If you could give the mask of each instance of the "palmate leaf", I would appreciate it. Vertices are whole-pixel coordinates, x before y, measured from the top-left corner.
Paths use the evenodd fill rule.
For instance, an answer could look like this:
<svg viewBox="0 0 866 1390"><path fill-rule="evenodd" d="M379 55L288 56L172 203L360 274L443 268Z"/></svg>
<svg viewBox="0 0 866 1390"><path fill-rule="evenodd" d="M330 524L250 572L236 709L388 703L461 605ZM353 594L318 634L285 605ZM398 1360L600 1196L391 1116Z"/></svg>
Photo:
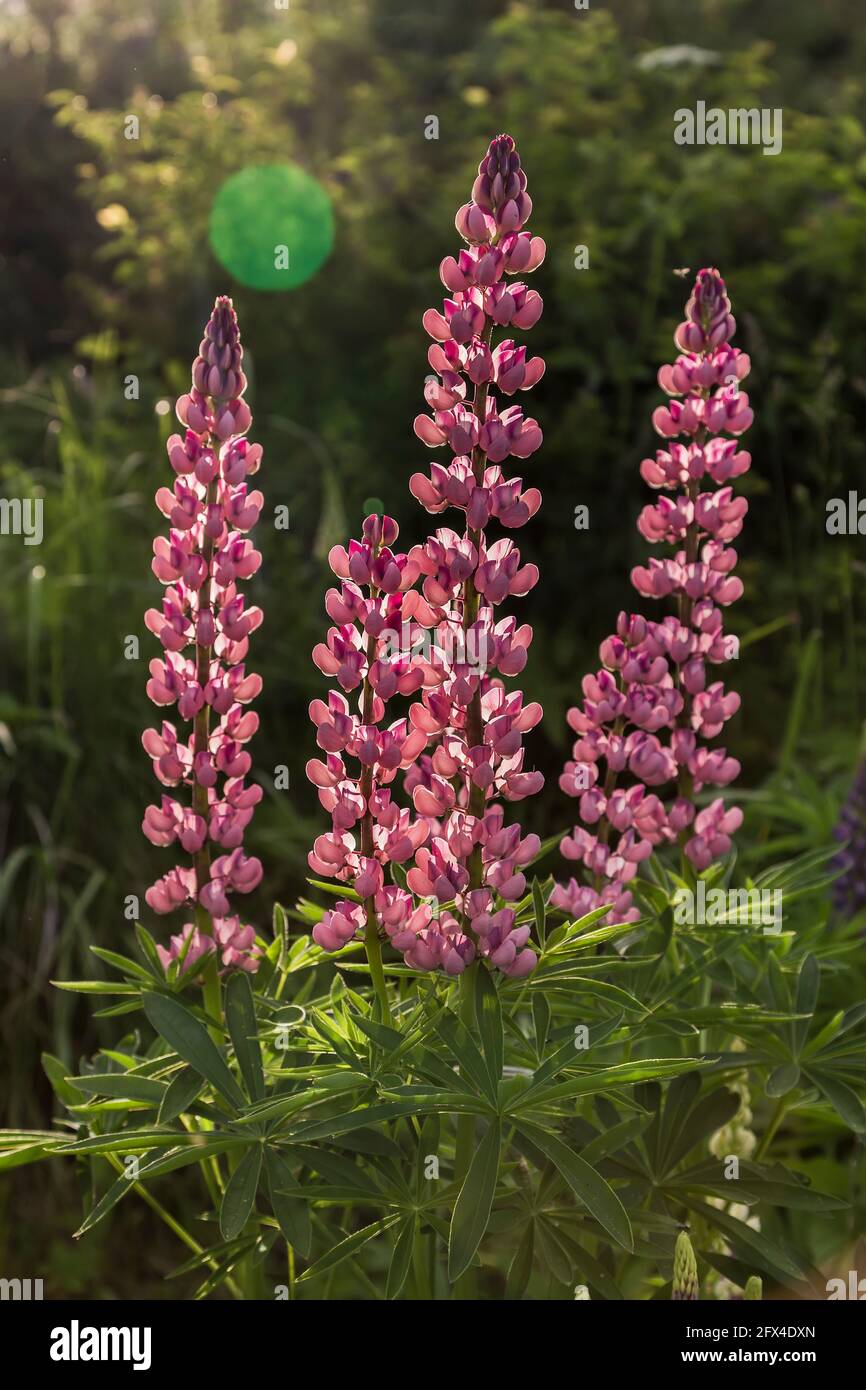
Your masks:
<svg viewBox="0 0 866 1390"><path fill-rule="evenodd" d="M553 1133L527 1121L521 1121L517 1126L518 1131L523 1135L552 1162L586 1209L616 1242L628 1250L633 1250L633 1237L627 1213L616 1193L594 1168L577 1155Z"/></svg>
<svg viewBox="0 0 866 1390"><path fill-rule="evenodd" d="M489 1124L483 1138L475 1151L453 1210L448 1245L448 1275L450 1282L455 1283L471 1263L487 1228L498 1176L501 1145L501 1123L496 1119Z"/></svg>

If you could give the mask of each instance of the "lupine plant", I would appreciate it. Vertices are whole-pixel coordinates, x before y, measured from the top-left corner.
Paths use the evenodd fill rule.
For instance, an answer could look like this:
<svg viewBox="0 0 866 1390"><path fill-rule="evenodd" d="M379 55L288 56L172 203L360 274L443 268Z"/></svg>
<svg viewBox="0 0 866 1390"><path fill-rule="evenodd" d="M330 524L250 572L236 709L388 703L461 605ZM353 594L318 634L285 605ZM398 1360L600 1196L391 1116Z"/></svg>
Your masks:
<svg viewBox="0 0 866 1390"><path fill-rule="evenodd" d="M540 507L540 491L505 470L534 456L542 431L509 397L540 382L544 366L514 339L537 323L542 299L519 278L541 266L545 244L525 230L532 208L514 140L493 139L455 224L464 246L439 267L448 298L425 315L431 371L415 436L447 457L412 475L410 491L427 512L456 519L404 553L391 515L368 515L356 540L330 551L329 628L312 656L331 686L309 708L318 748L307 769L327 818L310 852L310 895L274 912L271 933L244 923L231 899L261 884L262 866L241 848L258 793L248 781L258 678L246 669L248 639L262 617L239 593L261 562L247 537L263 502L245 481L258 468L234 309L218 298L177 413L187 432L168 441L175 482L156 497L171 530L155 542L153 570L166 592L145 620L165 651L152 665L148 694L174 717L143 737L165 795L144 814L147 837L186 856L144 894L150 911L186 918L168 942L136 923L137 958L94 948L116 977L60 984L107 1000L102 1017L133 1015L131 1029L72 1074L55 1056L44 1061L64 1114L48 1132L5 1136L2 1167L62 1154L90 1168L90 1196L78 1235L85 1236L129 1197L145 1201L189 1251L178 1270L200 1297L672 1299L760 1297L762 1280L779 1292L821 1297L815 1250L792 1243L787 1216L798 1209L836 1233L847 1202L780 1161L803 1114L814 1115L833 1146L866 1129L858 1088L866 1064L865 1007L835 1011L826 1000L841 951L812 909L832 847L746 879L742 891L785 891L785 929L769 935L742 914L677 920L677 893L733 884L736 813L714 794L739 772L735 758L708 747L738 701L707 670L735 656L719 611L739 595L731 547L746 509L728 485L750 462L735 440L752 418L740 386L749 361L729 344L734 325L719 272L698 275L654 425L672 444L641 469L650 486L675 493L640 515L641 534L676 550L632 575L643 598L674 598L675 612L657 620L622 614L570 723L579 739L562 785L580 798L581 826L564 839L588 880L559 886L538 867L562 839L525 834L506 810L541 789L528 741L542 711L510 684L525 667L532 631L503 608L540 581L511 538ZM190 1185L193 1169L208 1220L193 1233L177 1214Z"/></svg>

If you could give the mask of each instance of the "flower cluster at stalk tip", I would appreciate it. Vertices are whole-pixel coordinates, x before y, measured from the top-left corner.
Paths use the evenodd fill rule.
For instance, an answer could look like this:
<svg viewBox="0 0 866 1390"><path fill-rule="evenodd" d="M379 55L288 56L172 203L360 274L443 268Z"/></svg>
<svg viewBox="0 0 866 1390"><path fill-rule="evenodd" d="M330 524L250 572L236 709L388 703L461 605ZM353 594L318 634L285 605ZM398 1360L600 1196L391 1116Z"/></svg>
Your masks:
<svg viewBox="0 0 866 1390"><path fill-rule="evenodd" d="M550 903L577 917L603 904L612 904L611 922L635 921L640 915L628 885L655 848L678 839L698 872L728 852L743 814L717 797L697 812L693 796L706 787L723 788L737 777L741 765L721 747L708 747L739 708L740 699L712 671L737 655L736 639L725 634L722 611L741 596L743 585L733 573L738 555L731 543L739 536L748 504L730 485L748 470L751 460L737 440L753 421L748 397L739 387L749 372L749 357L729 344L736 329L724 283L717 269L700 270L674 341L681 351L673 364L661 367L657 381L671 399L652 414L655 432L672 443L641 464L642 479L661 495L638 516L638 530L649 543L673 546L673 554L632 570L632 585L644 599L670 599L675 611L656 621L622 612L614 633L600 645L601 669L583 678L583 704L568 711L568 722L577 738L559 783L564 793L579 798L580 823L560 844L565 858L583 863L588 881L556 885ZM674 784L675 794L666 805L662 790Z"/></svg>
<svg viewBox="0 0 866 1390"><path fill-rule="evenodd" d="M516 924L515 904L526 892L525 868L539 850L539 839L506 822L501 801L517 801L540 790L542 775L524 767L523 736L539 722L542 709L502 683L524 669L531 628L496 612L507 598L527 594L539 577L508 536L490 541L485 528L494 520L509 531L522 527L540 507L540 492L502 471L509 456L525 460L541 445L541 430L516 404L503 409L494 392L508 396L537 384L545 365L509 336L494 344L495 329L524 330L536 323L543 305L539 295L514 277L534 270L544 258L544 242L522 230L532 209L514 140L504 134L493 141L480 166L470 202L459 210L455 223L467 246L441 263L440 276L450 298L422 319L432 341L425 397L432 412L416 419L415 434L432 449L447 445L454 457L412 477L409 488L432 515L451 507L461 514L459 529L443 527L405 554L394 549L399 530L391 517L367 517L361 539L331 551L330 565L340 584L327 594L326 609L334 625L313 654L316 665L342 688L309 708L324 758L311 761L307 772L332 820L331 830L318 838L308 860L314 872L346 882L357 896L338 903L313 930L316 942L330 952L369 932L386 937L412 968L459 974L479 956L510 976L524 977L537 963L526 926ZM389 719L388 704L395 696L409 699L407 711ZM395 799L400 773L405 804Z"/></svg>
<svg viewBox="0 0 866 1390"><path fill-rule="evenodd" d="M148 610L144 622L161 643L165 654L151 662L147 693L156 706L176 708L177 718L192 729L179 730L171 721L145 731L142 741L159 782L170 790L144 812L143 832L154 845L179 847L192 861L175 866L147 890L146 901L157 914L194 909L194 916L159 954L165 968L181 959L185 970L214 951L221 967L255 971L258 961L254 930L232 913L230 896L252 891L262 879L262 864L242 851L244 832L262 795L261 788L244 782L252 763L246 746L258 728L258 715L246 708L261 690L261 678L245 668L250 635L262 623L261 609L247 606L237 585L257 572L262 558L248 538L264 504L261 492L249 490L246 479L258 470L263 449L244 438L251 423L236 314L228 297L217 298L192 370L192 390L177 401L177 416L186 429L167 440L168 457L176 476L174 486L159 489L155 502L169 523L169 533L154 540L152 570L165 589L162 606Z"/></svg>

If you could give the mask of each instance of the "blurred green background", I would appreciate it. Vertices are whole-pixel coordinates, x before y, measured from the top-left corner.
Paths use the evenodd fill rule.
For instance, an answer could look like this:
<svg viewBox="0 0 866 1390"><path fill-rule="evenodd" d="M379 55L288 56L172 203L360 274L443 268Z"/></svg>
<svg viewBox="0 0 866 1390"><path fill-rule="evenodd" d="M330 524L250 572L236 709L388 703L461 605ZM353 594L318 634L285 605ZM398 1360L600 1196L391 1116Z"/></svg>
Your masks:
<svg viewBox="0 0 866 1390"><path fill-rule="evenodd" d="M564 715L618 610L633 603L627 572L646 550L633 522L646 497L637 466L655 446L649 419L687 286L672 270L715 263L727 279L739 325L737 343L753 356L750 511L739 550L746 594L733 619L744 645L733 679L744 700L726 741L744 764L743 787L769 788L790 808L779 846L824 841L858 751L863 710L864 565L860 539L826 536L826 501L859 486L866 452L866 130L863 125L866 22L860 0L594 0L581 12L568 0L290 0L136 0L6 0L0 7L0 399L0 495L44 498L42 546L0 536L0 1089L4 1124L45 1125L52 1107L37 1061L46 1046L68 1062L118 1034L114 1021L94 1026L72 997L51 991L49 978L100 973L88 945L122 947L129 932L122 905L169 866L138 828L155 788L139 734L156 716L143 691L154 647L141 618L159 594L148 563L160 522L152 494L171 478L163 446L215 293L234 296L251 374L252 437L264 443L263 570L252 587L267 616L250 655L265 681L253 758L266 795L247 841L267 870L249 918L266 928L274 898L290 902L304 880L306 848L322 817L302 769L314 746L305 706L324 686L308 655L323 631L327 548L358 532L366 498L381 498L411 544L431 529L406 484L431 458L410 431L428 369L421 313L443 297L436 266L458 244L452 221L491 135L508 129L519 144L548 257L533 281L547 307L531 342L549 368L531 403L546 439L525 470L544 492L544 508L519 541L543 577L521 610L536 631L523 687L547 712L529 753L549 778L547 792L525 816L542 834L566 827L572 810L555 785L568 742ZM78 1249L68 1238L80 1210L72 1170L35 1167L0 1185L0 1264L6 1274L44 1273L50 1297L183 1293L159 1281L178 1256L153 1236L144 1207ZM283 292L244 288L214 258L208 232L215 196L229 175L273 163L293 165L314 179L333 209L334 249L307 281ZM753 147L676 147L673 111L702 99L709 105L784 109L784 151L771 159ZM276 505L290 508L288 532L266 523ZM273 768L289 767L290 791L273 791ZM576 505L590 507L589 532L573 528ZM140 660L124 659L125 636L140 636ZM275 224L266 198L246 215ZM576 246L588 246L589 269L575 269ZM128 376L139 378L139 399L125 399Z"/></svg>

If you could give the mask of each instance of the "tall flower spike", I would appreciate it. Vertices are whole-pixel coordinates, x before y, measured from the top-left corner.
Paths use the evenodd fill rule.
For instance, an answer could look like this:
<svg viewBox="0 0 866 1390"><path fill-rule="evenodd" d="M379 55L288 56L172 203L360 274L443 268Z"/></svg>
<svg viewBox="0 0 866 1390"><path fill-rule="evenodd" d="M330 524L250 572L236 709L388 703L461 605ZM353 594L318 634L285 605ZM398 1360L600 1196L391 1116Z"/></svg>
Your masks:
<svg viewBox="0 0 866 1390"><path fill-rule="evenodd" d="M674 555L632 570L632 584L643 598L672 599L676 612L654 622L638 614L620 613L615 632L600 645L601 669L583 679L584 705L569 710L568 721L577 738L559 783L565 794L578 797L581 823L560 844L565 858L583 861L589 881L557 885L550 903L578 916L601 904L613 903L610 922L629 922L640 916L627 886L655 847L677 840L699 872L728 851L743 814L718 797L696 814L693 796L705 786L724 787L738 775L741 765L722 748L706 748L740 706L739 696L707 671L738 655L737 639L724 634L722 610L742 595L742 582L732 575L738 555L730 544L740 533L748 505L729 485L750 468L750 455L739 447L738 438L753 422L748 398L739 386L749 372L749 357L729 344L736 327L724 283L717 269L700 270L675 339L681 355L659 370L658 383L671 399L653 413L653 428L665 439L685 438L640 464L645 483L664 494L640 513L637 527L647 542L674 546ZM666 806L659 793L673 783L676 793ZM701 490L707 479L715 490Z"/></svg>
<svg viewBox="0 0 866 1390"><path fill-rule="evenodd" d="M337 950L363 930L374 975L381 932L414 968L460 974L480 955L506 974L522 977L537 961L512 906L526 890L523 869L538 851L538 838L506 823L500 800L518 800L541 789L541 774L524 770L523 735L539 721L542 710L502 683L523 669L532 631L495 611L508 595L524 595L539 578L508 537L489 542L485 529L493 518L510 530L524 525L541 504L539 491L505 476L501 464L511 455L525 460L541 443L541 430L517 405L501 409L495 397L528 389L541 378L544 364L508 337L493 345L496 327L530 328L542 311L539 295L505 276L533 271L544 257L544 243L521 230L532 208L518 154L509 135L493 140L479 170L471 201L458 211L456 224L468 246L441 263L440 276L451 297L423 317L432 341L425 397L433 413L415 420L415 434L433 449L447 444L455 458L411 477L411 493L433 515L451 506L464 514L459 531L444 526L405 556L391 550L399 532L391 518L367 517L362 540L331 552L330 562L342 589L329 591L325 607L335 624L313 658L348 693L359 689L358 714L339 692L310 706L320 747L329 755L310 764L307 771L332 819L332 831L318 838L309 862L314 871L351 883L358 900L341 901L315 928L314 937L326 950ZM408 715L383 729L387 702L395 696L414 696ZM403 878L387 884L384 873L393 863L411 865ZM395 777L400 773L412 806L397 803ZM360 764L360 773L346 768L346 753Z"/></svg>
<svg viewBox="0 0 866 1390"><path fill-rule="evenodd" d="M231 912L230 896L253 890L262 878L262 864L242 851L243 835L263 792L244 782L252 761L245 747L258 728L258 716L246 708L261 690L261 678L245 670L249 636L262 622L261 609L247 606L237 584L257 572L262 558L247 537L262 511L262 494L248 489L246 478L258 471L263 449L244 438L251 423L237 320L230 298L218 297L192 369L192 390L177 401L177 414L186 431L167 440L168 457L176 476L173 487L158 490L156 504L169 523L169 533L154 540L152 570L165 589L162 608L148 610L144 623L163 645L165 655L150 662L149 698L160 707L175 706L185 730L168 721L145 731L142 740L160 784L173 790L145 811L143 833L157 846L177 845L190 857L148 888L145 900L157 914L194 908L194 916L159 954L165 969L180 961L185 971L201 958L214 954L221 968L254 971L258 964L254 930Z"/></svg>

